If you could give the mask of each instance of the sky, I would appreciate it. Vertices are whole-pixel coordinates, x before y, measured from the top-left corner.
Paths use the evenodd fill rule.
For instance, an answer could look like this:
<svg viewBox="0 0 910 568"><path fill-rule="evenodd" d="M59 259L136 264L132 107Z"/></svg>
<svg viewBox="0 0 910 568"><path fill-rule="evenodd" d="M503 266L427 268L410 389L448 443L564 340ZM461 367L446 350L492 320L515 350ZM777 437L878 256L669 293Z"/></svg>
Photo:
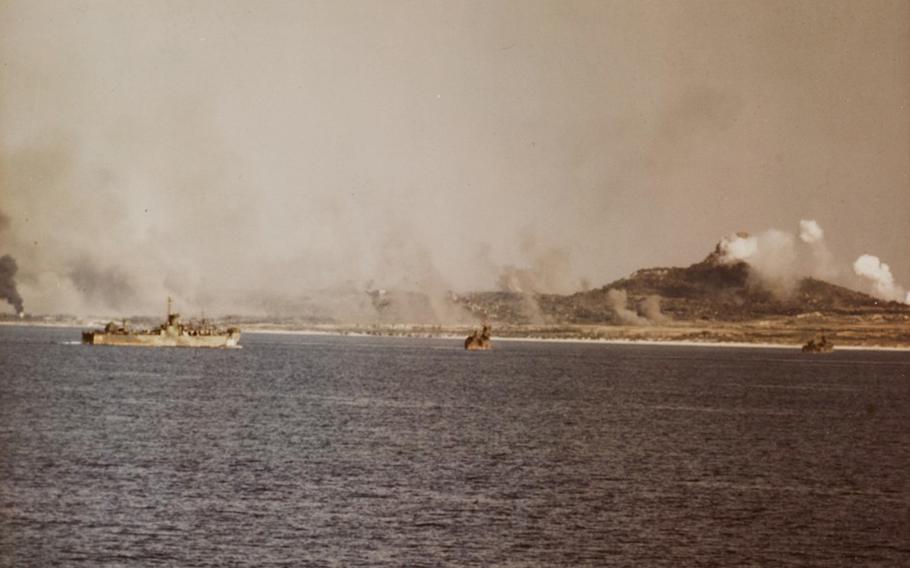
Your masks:
<svg viewBox="0 0 910 568"><path fill-rule="evenodd" d="M295 297L326 290L404 289L433 292L496 289L511 270L528 275L536 291L565 293L605 284L642 267L688 265L704 258L721 238L736 231L796 230L800 220L816 220L832 257L831 279L861 290L868 285L850 267L861 254L876 255L906 289L910 280L910 2L902 1L457 1L90 1L0 0L0 253L16 260L15 279L27 313L156 314L170 294L186 309L218 313L262 313L293 309Z"/></svg>

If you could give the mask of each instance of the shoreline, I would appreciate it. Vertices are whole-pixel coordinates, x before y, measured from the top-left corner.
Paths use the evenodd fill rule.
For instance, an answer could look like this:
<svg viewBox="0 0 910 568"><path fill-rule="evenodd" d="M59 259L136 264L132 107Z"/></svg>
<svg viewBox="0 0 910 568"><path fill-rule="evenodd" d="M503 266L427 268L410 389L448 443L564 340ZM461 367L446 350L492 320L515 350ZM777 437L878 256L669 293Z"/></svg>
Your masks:
<svg viewBox="0 0 910 568"><path fill-rule="evenodd" d="M494 337L492 343L501 342L533 342L620 345L704 347L775 349L800 350L802 345L764 342L739 342L639 339L609 338L547 337L530 336L522 337ZM439 339L464 341L464 336L451 334L424 334L376 333L317 330L288 330L262 328L243 330L242 333L259 334L347 337L379 337L396 338ZM910 352L910 346L854 345L836 345L834 350L867 351L885 351Z"/></svg>
<svg viewBox="0 0 910 568"><path fill-rule="evenodd" d="M677 339L658 339L643 337L579 337L541 336L534 333L547 330L538 328L526 335L512 335L494 336L493 342L529 342L570 343L583 344L697 347L707 347L799 350L802 345L796 342L790 343L779 343L764 341L736 341ZM330 329L283 329L275 327L265 327L240 328L243 334L260 334L347 337L425 338L463 341L465 336L461 330L456 331L451 328L444 331L438 326L433 327L439 331L429 330L422 326L391 326L374 328L370 330L338 328ZM910 352L910 345L889 345L871 344L867 345L846 343L835 335L835 351L879 351ZM76 323L56 322L32 322L0 321L0 326L17 327L37 327L83 329L87 326ZM719 326L715 328L701 327L697 329L719 333L730 327ZM611 328L614 333L620 334L624 333L624 328ZM522 332L513 328L508 331L513 334ZM793 332L799 330L783 330Z"/></svg>

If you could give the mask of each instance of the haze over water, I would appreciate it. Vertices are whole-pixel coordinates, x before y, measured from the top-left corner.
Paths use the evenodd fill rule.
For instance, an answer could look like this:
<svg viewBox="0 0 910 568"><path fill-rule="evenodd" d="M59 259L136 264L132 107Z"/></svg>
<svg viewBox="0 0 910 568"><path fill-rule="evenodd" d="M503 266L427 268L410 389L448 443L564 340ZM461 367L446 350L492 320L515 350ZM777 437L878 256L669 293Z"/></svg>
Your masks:
<svg viewBox="0 0 910 568"><path fill-rule="evenodd" d="M821 271L800 259L769 263L800 276L814 275L863 292L877 292L852 264L869 254L863 273L885 273L904 294L881 292L881 298L903 300L910 283L910 116L910 4L904 0L694 1L532 0L385 2L199 0L191 2L128 0L4 0L0 7L0 260L8 254L17 264L0 262L0 312L115 317L160 314L165 296L172 296L185 314L306 315L307 295L338 322L374 321L363 291L382 289L422 292L443 300L447 293L499 289L509 275L522 274L522 289L563 294L606 284L644 267L687 266L704 258L719 239L736 231L771 234L776 245L804 219L824 227ZM24 302L5 306L2 283L13 279Z"/></svg>
<svg viewBox="0 0 910 568"><path fill-rule="evenodd" d="M704 565L894 566L910 564L908 466L910 462L910 358L907 353L852 351L812 357L793 350L502 342L490 353L464 353L457 341L245 334L242 350L221 351L77 346L78 330L0 327L0 566L399 565L403 566Z"/></svg>

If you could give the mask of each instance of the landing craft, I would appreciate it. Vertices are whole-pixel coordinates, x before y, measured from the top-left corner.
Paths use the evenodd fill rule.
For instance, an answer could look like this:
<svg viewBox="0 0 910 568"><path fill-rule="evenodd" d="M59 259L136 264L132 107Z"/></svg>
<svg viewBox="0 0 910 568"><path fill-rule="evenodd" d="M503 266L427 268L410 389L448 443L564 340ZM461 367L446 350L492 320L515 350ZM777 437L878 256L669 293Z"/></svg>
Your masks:
<svg viewBox="0 0 910 568"><path fill-rule="evenodd" d="M491 326L488 324L483 324L482 330L474 330L472 334L465 339L465 350L488 350L492 349L491 336Z"/></svg>
<svg viewBox="0 0 910 568"><path fill-rule="evenodd" d="M803 352L820 353L828 353L832 352L834 347L833 343L829 341L825 335L821 335L818 339L811 339L801 347Z"/></svg>
<svg viewBox="0 0 910 568"><path fill-rule="evenodd" d="M200 323L191 323L185 324L180 322L180 315L171 311L171 298L167 299L167 320L155 329L135 331L127 329L126 322L119 326L113 322L108 323L103 329L82 332L82 343L93 345L107 345L130 346L163 347L239 348L240 330L234 327L222 329L206 324L204 320Z"/></svg>

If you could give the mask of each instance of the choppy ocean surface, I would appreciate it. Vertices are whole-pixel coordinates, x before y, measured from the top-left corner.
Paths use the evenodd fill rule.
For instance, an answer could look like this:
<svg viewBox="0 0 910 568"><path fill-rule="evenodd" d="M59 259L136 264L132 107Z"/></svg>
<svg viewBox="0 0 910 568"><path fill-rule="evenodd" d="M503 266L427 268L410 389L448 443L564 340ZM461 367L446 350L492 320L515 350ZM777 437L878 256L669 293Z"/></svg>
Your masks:
<svg viewBox="0 0 910 568"><path fill-rule="evenodd" d="M399 339L245 334L242 350L194 350L80 346L78 330L0 327L0 566L744 566L910 566L910 353L849 351L814 357L793 350L502 342L491 352L464 353L457 340Z"/></svg>

